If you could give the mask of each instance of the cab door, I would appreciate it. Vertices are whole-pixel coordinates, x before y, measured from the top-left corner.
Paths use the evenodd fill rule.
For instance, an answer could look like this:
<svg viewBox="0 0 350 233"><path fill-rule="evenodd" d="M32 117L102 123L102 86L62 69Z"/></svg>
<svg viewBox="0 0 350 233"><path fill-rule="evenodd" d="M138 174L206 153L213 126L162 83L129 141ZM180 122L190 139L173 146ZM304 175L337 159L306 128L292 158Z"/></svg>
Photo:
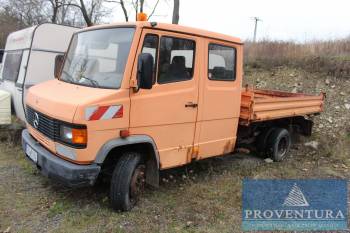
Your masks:
<svg viewBox="0 0 350 233"><path fill-rule="evenodd" d="M148 53L152 55L154 59L154 76L152 89L135 92L131 89L130 133L134 134L149 135L154 141L160 154L160 165L161 169L182 165L188 162L194 142L195 127L197 114L198 90L199 75L196 67L200 67L196 58L197 38L192 36L158 30L148 30L143 30L140 46L138 49L137 55L141 53ZM132 79L136 80L136 64L134 66Z"/></svg>
<svg viewBox="0 0 350 233"><path fill-rule="evenodd" d="M203 67L201 76L199 100L198 120L196 128L195 149L197 159L202 159L213 156L229 153L233 151L235 146L237 129L240 112L241 86L242 76L242 46L224 41L209 39L205 39L203 46Z"/></svg>

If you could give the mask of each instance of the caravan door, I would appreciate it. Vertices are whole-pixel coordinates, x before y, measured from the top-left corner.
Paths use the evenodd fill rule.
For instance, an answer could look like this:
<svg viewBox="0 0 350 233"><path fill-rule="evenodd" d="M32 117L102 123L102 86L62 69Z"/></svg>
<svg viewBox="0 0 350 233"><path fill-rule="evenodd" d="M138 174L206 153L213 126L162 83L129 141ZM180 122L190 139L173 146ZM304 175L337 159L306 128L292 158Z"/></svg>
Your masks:
<svg viewBox="0 0 350 233"><path fill-rule="evenodd" d="M15 84L15 87L13 96L13 100L14 108L16 115L20 120L25 121L25 113L23 101L24 83L24 81L28 64L29 52L29 50L23 50L21 63L17 80Z"/></svg>
<svg viewBox="0 0 350 233"><path fill-rule="evenodd" d="M7 39L1 73L1 89L7 91L11 94L12 104L12 108L16 113L17 116L23 121L25 121L25 117L22 103L23 81L25 76L29 55L30 48L32 40L32 36L35 29L35 26L29 28L18 31L10 34Z"/></svg>
<svg viewBox="0 0 350 233"><path fill-rule="evenodd" d="M22 86L25 73L25 70L28 59L29 49L21 50L6 51L2 72L2 79L3 77L2 89L3 89L11 93L12 99L12 107L20 119L25 119L23 107L22 102L22 90L23 92Z"/></svg>

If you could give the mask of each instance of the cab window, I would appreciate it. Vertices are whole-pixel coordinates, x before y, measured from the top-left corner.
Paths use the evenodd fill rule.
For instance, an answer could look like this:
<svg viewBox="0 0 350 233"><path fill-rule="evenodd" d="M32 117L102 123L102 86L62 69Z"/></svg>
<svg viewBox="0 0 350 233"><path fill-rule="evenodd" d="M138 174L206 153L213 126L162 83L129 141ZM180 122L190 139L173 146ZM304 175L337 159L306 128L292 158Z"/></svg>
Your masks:
<svg viewBox="0 0 350 233"><path fill-rule="evenodd" d="M236 49L232 47L222 45L214 44L209 44L209 49L208 47L209 52L208 71L208 77L210 80L227 81L234 81L236 78L235 69L236 71Z"/></svg>
<svg viewBox="0 0 350 233"><path fill-rule="evenodd" d="M157 35L151 34L147 34L144 39L142 50L142 53L147 53L152 55L154 64L153 69L153 84L155 83L156 79L156 68L157 64L158 48L159 38Z"/></svg>
<svg viewBox="0 0 350 233"><path fill-rule="evenodd" d="M158 83L161 84L190 80L193 76L194 66L194 58L195 42L192 40L169 37L161 37L160 44L159 58L159 62Z"/></svg>

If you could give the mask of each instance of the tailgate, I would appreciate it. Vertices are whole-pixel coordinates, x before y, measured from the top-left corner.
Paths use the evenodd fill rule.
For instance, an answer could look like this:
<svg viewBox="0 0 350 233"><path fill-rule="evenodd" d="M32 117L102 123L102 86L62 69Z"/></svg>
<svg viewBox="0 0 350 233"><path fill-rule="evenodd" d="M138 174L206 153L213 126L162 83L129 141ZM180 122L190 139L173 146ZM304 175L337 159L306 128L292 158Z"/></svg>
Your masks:
<svg viewBox="0 0 350 233"><path fill-rule="evenodd" d="M240 120L240 124L248 125L252 122L262 121L297 116L303 116L318 113L323 111L323 106L325 95L322 93L317 96L298 93L291 93L278 91L264 90L246 88L242 91Z"/></svg>

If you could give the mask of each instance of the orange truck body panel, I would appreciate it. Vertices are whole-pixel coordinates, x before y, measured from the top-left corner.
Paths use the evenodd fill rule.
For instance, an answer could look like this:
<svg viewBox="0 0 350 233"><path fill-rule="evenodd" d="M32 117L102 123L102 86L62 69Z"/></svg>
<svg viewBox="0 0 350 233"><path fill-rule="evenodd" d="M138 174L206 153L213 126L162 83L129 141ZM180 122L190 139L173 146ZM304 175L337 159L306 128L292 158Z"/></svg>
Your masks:
<svg viewBox="0 0 350 233"><path fill-rule="evenodd" d="M76 159L72 162L78 164L89 164L94 162L102 146L112 139L120 138L120 130L128 130L131 135L146 135L152 138L159 154L160 169L175 167L189 163L193 160L197 160L228 153L234 150L237 137L237 131L239 124L248 124L254 121L261 121L279 118L316 113L322 111L323 101L323 96L312 96L269 91L242 89L243 63L243 44L238 38L197 29L175 25L159 24L153 28L148 22L138 22L134 24L135 32L126 64L122 82L119 89L106 89L81 86L57 80L52 80L30 88L26 101L28 106L52 118L71 123L86 125L88 140L86 148L76 150ZM165 36L178 37L195 41L195 60L193 78L187 81L168 84L161 84L155 83L150 90L140 89L137 93L132 89L136 86L137 68L137 57L141 53L143 38L150 33ZM236 80L231 82L213 81L208 79L208 43L215 43L236 48ZM123 105L123 116L119 118L89 121L85 118L86 109L93 106L110 106L113 105ZM51 152L64 159L69 160L58 153L55 148L61 143L49 139L28 124L29 133ZM118 27L131 24L112 24L86 28L80 31ZM184 108L187 102L198 103L198 108Z"/></svg>
<svg viewBox="0 0 350 233"><path fill-rule="evenodd" d="M322 92L320 95L316 96L299 93L292 93L277 91L265 90L251 89L247 87L242 90L240 118L240 124L244 125L248 125L253 122L265 121L296 116L303 116L318 113L323 111L323 105L325 96Z"/></svg>

